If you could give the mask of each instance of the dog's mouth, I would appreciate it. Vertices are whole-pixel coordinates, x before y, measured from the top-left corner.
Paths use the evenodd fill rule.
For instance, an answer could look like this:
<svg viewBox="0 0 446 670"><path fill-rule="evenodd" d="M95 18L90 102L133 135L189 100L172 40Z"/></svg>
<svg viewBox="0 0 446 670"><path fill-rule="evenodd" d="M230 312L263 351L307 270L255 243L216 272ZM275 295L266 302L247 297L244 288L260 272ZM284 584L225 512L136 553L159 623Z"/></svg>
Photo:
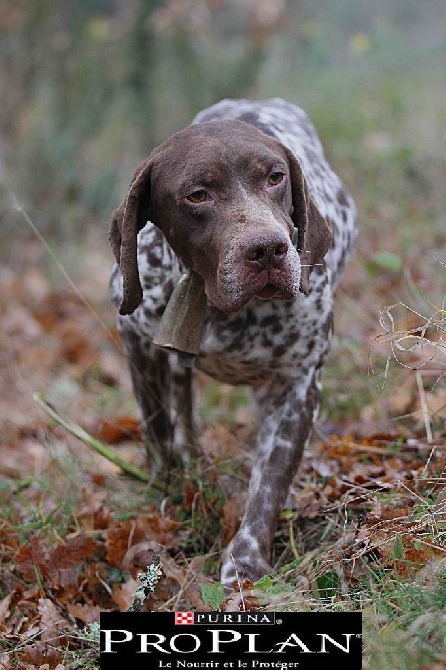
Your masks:
<svg viewBox="0 0 446 670"><path fill-rule="evenodd" d="M271 299L275 297L281 297L282 289L274 283L268 282L261 290L256 293L257 297L261 298L263 300L267 300Z"/></svg>
<svg viewBox="0 0 446 670"><path fill-rule="evenodd" d="M255 297L265 301L273 299L279 299L289 301L296 298L297 292L294 288L281 286L273 282L269 282L260 288L253 288L249 291L244 290L234 294L227 295L210 291L206 291L208 298L221 310L227 313L237 312L247 305L250 300Z"/></svg>
<svg viewBox="0 0 446 670"><path fill-rule="evenodd" d="M290 262L284 269L266 268L260 272L247 271L245 264L232 265L227 269L229 264L220 267L216 277L205 279L205 288L207 296L214 305L224 312L229 313L237 312L246 306L251 299L256 298L266 301L274 299L288 301L292 301L297 297L299 289L300 269L298 262L294 264Z"/></svg>

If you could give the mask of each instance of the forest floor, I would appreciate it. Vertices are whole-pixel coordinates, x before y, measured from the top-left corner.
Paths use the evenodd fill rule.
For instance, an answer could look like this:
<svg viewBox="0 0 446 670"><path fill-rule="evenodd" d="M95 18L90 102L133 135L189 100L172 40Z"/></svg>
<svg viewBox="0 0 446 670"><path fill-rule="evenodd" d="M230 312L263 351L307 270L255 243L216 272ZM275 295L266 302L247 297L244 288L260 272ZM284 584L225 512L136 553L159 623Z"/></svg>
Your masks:
<svg viewBox="0 0 446 670"><path fill-rule="evenodd" d="M64 261L51 258L38 240L15 246L0 272L1 360L3 383L0 391L1 445L0 597L1 667L94 668L96 650L91 648L88 625L98 620L100 610L127 610L139 583L136 575L150 564L155 550L161 550L162 577L144 608L159 611L216 609L238 601L236 592L225 592L218 582L220 554L239 524L252 456L250 444L254 426L247 390L230 388L199 376L199 404L203 426L200 438L202 453L181 483L175 470L150 485L124 475L121 469L52 420L34 401L36 391L60 413L142 469L146 468L137 412L107 290L110 256L96 241L81 251L82 273L67 279ZM419 638L422 642L407 644L408 667L441 668L443 629L438 613L446 602L445 541L446 390L444 383L444 312L425 301L396 256L377 256L366 264L361 249L371 241L363 240L337 295L335 344L324 374L324 397L319 421L294 483L276 536L273 559L275 574L256 585L244 584L253 606L273 609L362 610L368 613L367 626L379 636L379 643L370 642L371 667L382 667L382 654L391 653L395 640ZM386 303L383 296L407 295L407 302ZM417 277L417 283L429 286L430 278ZM365 290L373 277L373 296Z"/></svg>

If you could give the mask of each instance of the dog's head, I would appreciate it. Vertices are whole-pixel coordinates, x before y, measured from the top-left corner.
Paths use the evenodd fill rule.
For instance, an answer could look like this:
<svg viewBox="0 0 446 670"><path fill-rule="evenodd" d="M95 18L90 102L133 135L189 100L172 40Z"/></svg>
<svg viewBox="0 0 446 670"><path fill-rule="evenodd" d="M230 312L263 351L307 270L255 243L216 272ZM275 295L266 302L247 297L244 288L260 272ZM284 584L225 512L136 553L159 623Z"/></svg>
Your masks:
<svg viewBox="0 0 446 670"><path fill-rule="evenodd" d="M232 312L240 310L255 296L265 299L273 298L295 299L300 291L308 293L309 276L313 266L321 262L331 243L331 231L311 198L299 163L286 147L244 121L214 121L190 126L174 135L152 152L148 159L138 166L126 198L113 215L109 238L123 277L123 293L120 314L131 314L143 300L137 265L137 234L149 220L161 229L169 244L184 264L203 277L207 296L221 311ZM295 228L297 232L297 251L291 241Z"/></svg>

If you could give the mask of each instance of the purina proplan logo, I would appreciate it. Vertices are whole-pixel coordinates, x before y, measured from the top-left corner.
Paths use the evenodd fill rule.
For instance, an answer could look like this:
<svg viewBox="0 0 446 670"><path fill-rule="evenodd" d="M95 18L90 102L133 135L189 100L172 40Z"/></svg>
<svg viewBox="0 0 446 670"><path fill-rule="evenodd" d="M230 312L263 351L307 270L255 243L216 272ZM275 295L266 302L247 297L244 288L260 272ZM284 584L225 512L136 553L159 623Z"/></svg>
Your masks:
<svg viewBox="0 0 446 670"><path fill-rule="evenodd" d="M228 668L273 670L274 669L325 670L337 661L349 670L359 670L362 666L362 620L360 612L333 613L303 612L243 612L231 613L223 612L129 613L101 613L101 670L122 669L123 664L129 664L133 670L146 669L178 670L182 668L197 669L211 668L221 670Z"/></svg>
<svg viewBox="0 0 446 670"><path fill-rule="evenodd" d="M117 629L105 630L105 640L103 653L118 653L118 647L131 641L136 637L138 648L137 653L146 654L157 652L168 655L174 653L193 654L199 650L202 646L206 647L209 654L223 654L231 644L241 642L243 654L255 654L259 653L274 654L283 654L288 647L299 653L312 654L316 653L328 654L331 645L345 654L350 654L350 644L354 633L343 633L335 638L326 633L314 633L310 645L294 632L272 646L260 633L243 633L231 628L207 630L205 636L189 633L179 633L168 636L158 633L134 633L126 629ZM160 667L173 667L169 665L160 665Z"/></svg>

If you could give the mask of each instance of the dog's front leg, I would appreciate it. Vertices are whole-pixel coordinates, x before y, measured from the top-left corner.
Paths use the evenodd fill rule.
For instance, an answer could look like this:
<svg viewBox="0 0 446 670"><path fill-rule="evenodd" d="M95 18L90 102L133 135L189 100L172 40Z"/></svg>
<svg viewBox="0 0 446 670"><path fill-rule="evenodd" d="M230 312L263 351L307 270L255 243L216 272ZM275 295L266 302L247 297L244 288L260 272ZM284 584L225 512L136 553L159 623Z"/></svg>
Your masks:
<svg viewBox="0 0 446 670"><path fill-rule="evenodd" d="M122 341L129 365L135 396L140 409L142 434L146 446L148 466L152 472L169 468L174 464L181 464L186 467L192 454L196 455L194 435L194 415L192 398L193 370L179 366L176 362L176 354L170 354L153 345L148 338L143 337L132 324L122 317L119 324Z"/></svg>
<svg viewBox="0 0 446 670"><path fill-rule="evenodd" d="M270 562L271 548L280 513L286 500L292 480L298 468L307 439L317 414L320 395L320 369L311 368L305 375L293 380L277 379L256 392L260 421L245 511L239 530L225 551L222 568L222 580L229 585L235 578L235 568L241 578L243 576L254 581L271 571Z"/></svg>

